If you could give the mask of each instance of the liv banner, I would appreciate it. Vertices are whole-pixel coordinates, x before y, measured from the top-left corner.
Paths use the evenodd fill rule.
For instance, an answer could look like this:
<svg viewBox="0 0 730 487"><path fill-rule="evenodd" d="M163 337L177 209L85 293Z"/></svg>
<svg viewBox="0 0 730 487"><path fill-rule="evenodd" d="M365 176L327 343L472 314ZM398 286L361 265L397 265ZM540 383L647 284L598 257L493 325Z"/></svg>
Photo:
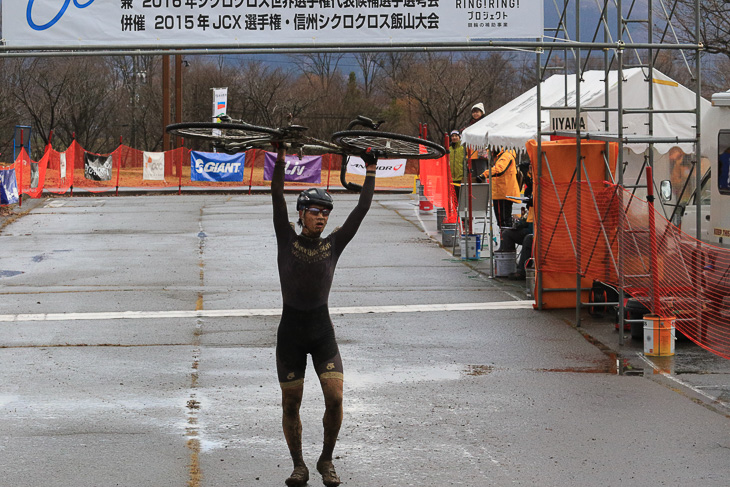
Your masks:
<svg viewBox="0 0 730 487"><path fill-rule="evenodd" d="M285 181L291 181L313 183L321 183L321 172L322 156L304 156L300 159L294 155L286 155ZM264 180L271 181L273 174L277 154L272 152L265 152Z"/></svg>
<svg viewBox="0 0 730 487"><path fill-rule="evenodd" d="M405 172L407 159L382 159L377 162L376 175L377 178L384 178L404 176ZM364 162L360 157L350 156L348 162L347 173L362 175L366 175L366 170Z"/></svg>
<svg viewBox="0 0 730 487"><path fill-rule="evenodd" d="M198 181L225 182L242 182L243 178L245 159L245 153L236 154L230 155L222 153L214 153L191 151L191 181Z"/></svg>
<svg viewBox="0 0 730 487"><path fill-rule="evenodd" d="M341 45L345 38L349 44L382 44L466 43L473 40L503 38L542 38L544 21L543 0L372 0L366 1L334 0L301 1L283 0L6 0L2 2L2 31L6 46L69 47L98 46L131 46L174 47L196 45L216 45L225 46L294 44L304 46Z"/></svg>

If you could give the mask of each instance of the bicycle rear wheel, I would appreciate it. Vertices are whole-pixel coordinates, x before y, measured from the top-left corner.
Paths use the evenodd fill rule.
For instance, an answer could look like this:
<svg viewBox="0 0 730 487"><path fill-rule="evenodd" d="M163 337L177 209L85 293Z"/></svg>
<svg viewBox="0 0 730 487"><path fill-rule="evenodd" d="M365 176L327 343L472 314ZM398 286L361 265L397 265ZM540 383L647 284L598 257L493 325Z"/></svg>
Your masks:
<svg viewBox="0 0 730 487"><path fill-rule="evenodd" d="M245 145L249 145L269 143L273 140L278 140L281 136L280 131L270 128L241 123L185 122L168 125L165 130L171 134L179 137L209 140L222 145L229 143Z"/></svg>
<svg viewBox="0 0 730 487"><path fill-rule="evenodd" d="M439 144L416 137L393 133L362 130L347 130L334 133L332 137L333 142L355 155L361 154L370 149L374 150L379 158L397 158L426 159L442 157L445 153L445 149Z"/></svg>

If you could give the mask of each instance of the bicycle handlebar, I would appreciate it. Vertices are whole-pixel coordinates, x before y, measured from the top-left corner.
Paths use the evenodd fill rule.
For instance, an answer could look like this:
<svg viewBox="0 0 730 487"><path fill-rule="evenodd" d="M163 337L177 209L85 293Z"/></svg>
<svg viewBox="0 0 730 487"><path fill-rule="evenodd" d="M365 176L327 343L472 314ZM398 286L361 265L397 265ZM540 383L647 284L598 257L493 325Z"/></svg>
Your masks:
<svg viewBox="0 0 730 487"><path fill-rule="evenodd" d="M342 160L340 176L340 181L344 188L351 191L359 193L362 189L361 185L355 183L349 182L346 179L347 168L349 156L342 152Z"/></svg>
<svg viewBox="0 0 730 487"><path fill-rule="evenodd" d="M356 119L352 120L347 126L347 130L350 130L357 126L362 126L376 131L386 120L381 120L376 122L369 118L359 114ZM363 189L361 185L347 181L346 177L347 169L348 155L343 153L342 156L342 162L340 176L340 181L344 188L355 192L359 192Z"/></svg>
<svg viewBox="0 0 730 487"><path fill-rule="evenodd" d="M359 125L373 130L377 130L385 121L383 120L376 122L369 118L361 115L358 115L356 119L351 121L348 125L347 130L350 130L355 127Z"/></svg>

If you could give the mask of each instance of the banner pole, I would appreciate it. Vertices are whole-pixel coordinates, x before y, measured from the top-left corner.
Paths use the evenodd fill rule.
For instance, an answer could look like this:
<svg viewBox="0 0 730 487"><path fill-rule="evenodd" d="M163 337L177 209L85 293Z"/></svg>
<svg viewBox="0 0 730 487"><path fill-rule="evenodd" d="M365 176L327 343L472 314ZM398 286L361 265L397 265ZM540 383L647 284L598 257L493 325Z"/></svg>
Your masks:
<svg viewBox="0 0 730 487"><path fill-rule="evenodd" d="M186 153L187 153L187 148L186 150L183 146L182 154L178 158L178 169L179 185L178 194L181 195L182 179L182 163Z"/></svg>
<svg viewBox="0 0 730 487"><path fill-rule="evenodd" d="M661 309L661 305L659 293L659 278L655 215L654 208L653 179L653 170L651 166L646 166L647 193L647 199L649 211L648 219L650 244L650 270L652 294L653 311L657 316L662 316Z"/></svg>
<svg viewBox="0 0 730 487"><path fill-rule="evenodd" d="M118 152L118 158L117 156L118 161L117 166L116 189L115 196L118 196L119 185L120 175L121 164L122 144L122 137L120 134L119 142L119 146L116 152Z"/></svg>
<svg viewBox="0 0 730 487"><path fill-rule="evenodd" d="M328 171L327 186L326 190L329 191L330 187L330 181L332 169L331 167L332 163L332 158L330 154L327 154L328 158Z"/></svg>

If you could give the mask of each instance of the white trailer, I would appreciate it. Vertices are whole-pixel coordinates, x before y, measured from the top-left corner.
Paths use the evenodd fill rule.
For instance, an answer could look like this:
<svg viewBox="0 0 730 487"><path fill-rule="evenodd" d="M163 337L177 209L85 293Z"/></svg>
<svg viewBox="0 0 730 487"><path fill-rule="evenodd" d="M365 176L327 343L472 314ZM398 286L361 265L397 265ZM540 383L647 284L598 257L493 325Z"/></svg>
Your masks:
<svg viewBox="0 0 730 487"><path fill-rule="evenodd" d="M703 235L703 239L713 244L730 248L730 91L718 93L712 96L712 106L702 114L702 145L703 159L707 159L711 168L709 180L710 207L710 220L707 235Z"/></svg>

